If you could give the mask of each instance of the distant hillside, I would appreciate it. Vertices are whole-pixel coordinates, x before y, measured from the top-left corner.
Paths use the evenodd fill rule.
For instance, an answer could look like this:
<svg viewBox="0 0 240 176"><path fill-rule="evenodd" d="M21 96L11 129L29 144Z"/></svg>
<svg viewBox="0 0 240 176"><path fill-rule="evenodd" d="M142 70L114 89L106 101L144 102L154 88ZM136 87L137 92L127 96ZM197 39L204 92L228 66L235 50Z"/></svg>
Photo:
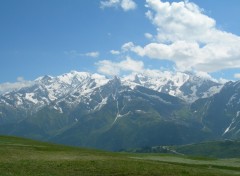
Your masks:
<svg viewBox="0 0 240 176"><path fill-rule="evenodd" d="M218 141L206 142L188 145L185 145L172 148L175 149L177 153L178 152L186 155L203 156L221 158L240 158L240 141L225 140L223 141Z"/></svg>
<svg viewBox="0 0 240 176"><path fill-rule="evenodd" d="M196 156L202 157L223 158L240 158L240 141L225 140L223 141L212 141L193 144L176 146L160 146L148 147L133 149L126 150L126 151L136 153L160 153L175 154L179 155Z"/></svg>

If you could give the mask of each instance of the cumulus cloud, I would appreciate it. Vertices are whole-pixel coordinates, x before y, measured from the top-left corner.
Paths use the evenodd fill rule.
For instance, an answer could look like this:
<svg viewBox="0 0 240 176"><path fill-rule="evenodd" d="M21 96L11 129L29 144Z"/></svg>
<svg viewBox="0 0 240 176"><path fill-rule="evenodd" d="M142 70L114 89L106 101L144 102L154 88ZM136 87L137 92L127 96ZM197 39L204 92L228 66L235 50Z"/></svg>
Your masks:
<svg viewBox="0 0 240 176"><path fill-rule="evenodd" d="M100 7L104 9L104 8L115 7L115 8L120 7L125 11L133 10L136 9L137 5L136 4L133 0L107 0L103 1L100 1Z"/></svg>
<svg viewBox="0 0 240 176"><path fill-rule="evenodd" d="M64 53L69 56L71 57L75 57L73 58L78 57L82 57L83 56L96 58L99 57L100 53L97 51L89 52L85 53L81 53L75 50L70 50L72 51L65 51Z"/></svg>
<svg viewBox="0 0 240 176"><path fill-rule="evenodd" d="M119 55L120 53L120 51L116 50L111 50L110 53L114 55Z"/></svg>
<svg viewBox="0 0 240 176"><path fill-rule="evenodd" d="M100 1L100 6L101 8L116 7L120 4L120 0L107 0L105 1Z"/></svg>
<svg viewBox="0 0 240 176"><path fill-rule="evenodd" d="M124 8L122 9L126 11L135 9L137 5L136 4L133 0L122 0L121 3L121 7Z"/></svg>
<svg viewBox="0 0 240 176"><path fill-rule="evenodd" d="M156 28L157 34L154 39L155 43L150 43L144 46L135 45L131 42L125 44L121 47L124 51L129 50L134 52L141 56L146 56L155 59L169 60L174 62L178 70L194 70L208 72L218 71L223 69L236 68L240 68L240 37L231 33L220 30L216 27L216 21L205 14L203 10L195 4L189 1L168 3L170 2L163 2L160 0L146 0L146 6L149 10L145 13L147 17Z"/></svg>
<svg viewBox="0 0 240 176"><path fill-rule="evenodd" d="M26 80L22 77L18 77L17 80L17 82L13 83L8 82L0 84L0 94L1 94L15 90L16 90L26 87L33 85L35 83L32 81L28 81Z"/></svg>
<svg viewBox="0 0 240 176"><path fill-rule="evenodd" d="M130 50L134 50L133 49L135 46L133 42L130 42L123 44L121 48L122 52L126 52Z"/></svg>
<svg viewBox="0 0 240 176"><path fill-rule="evenodd" d="M144 68L144 63L142 61L138 61L134 60L129 57L126 58L126 59L119 62L115 62L108 60L103 60L96 63L96 64L98 68L98 72L108 75L112 75L111 76L115 75L119 75L122 71L137 72L141 72Z"/></svg>
<svg viewBox="0 0 240 176"><path fill-rule="evenodd" d="M154 38L153 37L153 35L149 33L146 33L144 34L145 38L150 39Z"/></svg>

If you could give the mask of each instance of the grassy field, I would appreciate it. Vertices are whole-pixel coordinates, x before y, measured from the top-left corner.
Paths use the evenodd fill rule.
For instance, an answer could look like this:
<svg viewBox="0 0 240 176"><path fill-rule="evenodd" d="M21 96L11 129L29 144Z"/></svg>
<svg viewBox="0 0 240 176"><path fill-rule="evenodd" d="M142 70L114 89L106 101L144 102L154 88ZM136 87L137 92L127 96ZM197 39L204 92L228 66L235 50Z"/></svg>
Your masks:
<svg viewBox="0 0 240 176"><path fill-rule="evenodd" d="M182 175L191 176L201 175L206 176L216 175L214 176L240 175L240 159L217 159L181 156L153 154L140 154L118 153L113 153L79 148L69 147L45 143L24 139L12 137L0 136L0 175L7 176L19 175L24 176L53 176L57 175L62 176L78 176L76 175L84 176L101 175L105 176L110 175L118 176L127 175L135 175L139 176L144 175L153 176L151 175L162 176L178 176Z"/></svg>

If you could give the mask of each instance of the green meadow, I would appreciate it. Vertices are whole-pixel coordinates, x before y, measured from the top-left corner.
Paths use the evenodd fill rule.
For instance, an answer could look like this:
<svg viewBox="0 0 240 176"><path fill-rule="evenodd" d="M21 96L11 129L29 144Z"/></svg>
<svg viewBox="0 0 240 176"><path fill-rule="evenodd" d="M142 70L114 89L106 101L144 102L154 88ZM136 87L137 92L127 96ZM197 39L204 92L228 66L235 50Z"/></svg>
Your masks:
<svg viewBox="0 0 240 176"><path fill-rule="evenodd" d="M207 176L217 176L240 175L240 159L235 158L227 159L220 159L201 157L197 157L163 154L152 154L118 153L109 152L58 145L14 137L0 136L0 176L13 176L17 175L22 176L84 176L100 175L104 176L111 175L116 176L133 175L140 176L144 175L149 176L153 175L160 176L178 176L182 175L191 176L196 176L200 175Z"/></svg>

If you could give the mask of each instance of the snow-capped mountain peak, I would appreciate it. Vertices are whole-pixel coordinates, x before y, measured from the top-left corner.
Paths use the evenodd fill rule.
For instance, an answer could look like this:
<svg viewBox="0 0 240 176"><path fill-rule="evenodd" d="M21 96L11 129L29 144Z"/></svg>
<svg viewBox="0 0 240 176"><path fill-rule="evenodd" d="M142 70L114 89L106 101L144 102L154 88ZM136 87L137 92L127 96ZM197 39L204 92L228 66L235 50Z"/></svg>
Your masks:
<svg viewBox="0 0 240 176"><path fill-rule="evenodd" d="M13 107L22 107L23 109L27 109L36 110L46 105L48 105L54 102L56 103L59 101L61 101L75 92L78 92L79 95L84 96L91 93L95 89L105 84L109 81L105 76L97 74L93 74L85 72L70 71L72 72L64 74L55 77L47 75L42 77L37 78L31 86L23 88L19 90L7 93L0 98L0 103L6 103Z"/></svg>
<svg viewBox="0 0 240 176"><path fill-rule="evenodd" d="M191 73L178 72L162 71L154 71L150 70L140 74L132 74L127 76L122 79L127 83L124 83L133 87L137 85L143 86L157 91L160 92L166 93L180 98L185 100L189 102L193 102L199 98L204 98L212 95L218 92L219 92L222 87L222 84L218 83L211 79L207 79L206 77L202 77L199 75L195 75Z"/></svg>
<svg viewBox="0 0 240 176"><path fill-rule="evenodd" d="M148 71L121 77L106 78L104 75L73 71L72 72L57 76L44 76L37 79L29 86L15 91L0 95L0 123L9 125L12 124L16 125L16 129L25 132L20 134L29 135L29 128L33 130L33 135L42 137L46 139L60 135L70 134L80 136L81 138L72 138L78 141L82 140L82 136L90 137L95 134L106 135L113 134L114 139L122 135L122 128L114 137L114 129L127 125L130 132L128 136L137 131L148 131L152 134L151 129L157 127L157 134L173 134L174 136L184 130L189 136L189 130L194 130L199 134L205 126L210 128L212 123L217 127L212 129L218 132L218 128L215 124L219 123L217 117L222 117L222 127L220 134L228 135L238 126L240 114L239 106L239 96L235 94L239 92L240 83L232 83L226 84L222 90L217 94L222 85L210 79L189 73L173 72ZM209 111L209 105L220 102L222 108L217 109L211 113L204 113ZM232 111L234 118L225 117L225 108L227 116ZM199 101L191 102L203 97L210 97ZM170 131L180 129L175 134ZM228 94L229 90L233 90L231 94ZM146 128L139 129L146 124ZM10 132L6 129L8 134L14 134ZM155 139L160 139L157 135Z"/></svg>
<svg viewBox="0 0 240 176"><path fill-rule="evenodd" d="M129 88L131 90L135 89L136 86L140 86L177 97L178 97L188 102L192 102L200 98L204 98L212 95L216 93L221 89L222 85L211 80L187 73L163 71L150 71L150 70L140 74L133 74L121 77L122 78L116 77L109 79L102 75L96 73L92 74L87 72L72 71L55 77L47 75L36 79L29 87L26 87L19 90L7 93L1 96L0 101L1 104L7 104L13 107L20 107L23 109L29 109L34 111L47 105L54 104L56 109L60 109L60 104L64 102L68 106L74 106L82 102L87 103L91 103L91 96L95 94L100 88L105 86L104 90L108 89L114 89L122 85Z"/></svg>

